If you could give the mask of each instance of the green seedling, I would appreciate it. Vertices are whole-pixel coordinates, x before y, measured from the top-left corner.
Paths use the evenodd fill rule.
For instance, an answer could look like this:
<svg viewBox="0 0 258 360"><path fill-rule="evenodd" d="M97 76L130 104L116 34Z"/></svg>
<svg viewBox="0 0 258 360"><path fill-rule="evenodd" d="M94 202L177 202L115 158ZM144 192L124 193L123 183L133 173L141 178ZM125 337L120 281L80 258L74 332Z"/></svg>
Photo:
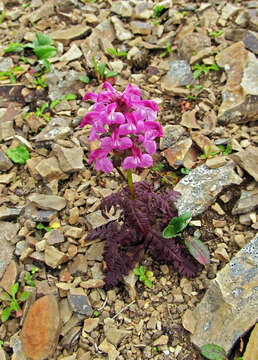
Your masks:
<svg viewBox="0 0 258 360"><path fill-rule="evenodd" d="M189 222L192 216L193 215L189 212L187 212L182 215L177 217L172 218L169 222L168 226L164 229L162 234L164 238L173 238L177 236L181 236L181 232L185 229Z"/></svg>
<svg viewBox="0 0 258 360"><path fill-rule="evenodd" d="M1 25L4 20L6 16L6 12L2 11L0 15L0 23Z"/></svg>
<svg viewBox="0 0 258 360"><path fill-rule="evenodd" d="M222 145L218 145L219 150L220 149L224 156L225 155L229 155L231 153L232 149L231 145L229 144L227 144L226 147Z"/></svg>
<svg viewBox="0 0 258 360"><path fill-rule="evenodd" d="M186 175L188 175L190 171L190 169L186 168L185 169L184 167L180 169L181 173L181 174Z"/></svg>
<svg viewBox="0 0 258 360"><path fill-rule="evenodd" d="M221 346L214 344L206 344L201 347L201 353L206 359L213 360L228 360L228 358L225 351ZM243 357L239 357L235 360L243 360Z"/></svg>
<svg viewBox="0 0 258 360"><path fill-rule="evenodd" d="M201 64L196 64L191 68L194 70L195 70L193 75L194 79L197 79L203 72L205 75L209 73L210 69L211 70L219 71L219 69L218 65L215 64L208 66L205 64L199 65Z"/></svg>
<svg viewBox="0 0 258 360"><path fill-rule="evenodd" d="M1 302L8 302L11 304L10 305L4 308L1 313L1 320L2 322L6 322L9 318L12 312L12 311L16 312L16 317L19 313L19 303L24 302L29 298L30 294L27 292L22 292L16 299L16 293L17 295L19 289L19 285L20 284L16 283L10 287L10 295L6 292L2 292L0 298Z"/></svg>
<svg viewBox="0 0 258 360"><path fill-rule="evenodd" d="M105 79L113 77L118 75L118 73L114 71L107 71L106 64L102 63L97 63L97 62L94 56L93 57L93 63L97 79L99 83L103 82Z"/></svg>
<svg viewBox="0 0 258 360"><path fill-rule="evenodd" d="M1 348L4 343L1 339L0 342L0 350Z"/></svg>
<svg viewBox="0 0 258 360"><path fill-rule="evenodd" d="M86 84L88 84L90 81L89 77L85 75L80 75L79 78L80 81Z"/></svg>
<svg viewBox="0 0 258 360"><path fill-rule="evenodd" d="M169 43L166 43L166 50L160 54L160 58L162 58L168 55L173 53L173 51Z"/></svg>
<svg viewBox="0 0 258 360"><path fill-rule="evenodd" d="M202 241L195 237L190 237L183 240L189 252L199 263L203 265L207 265L210 264L210 257L209 252L205 245L202 242Z"/></svg>
<svg viewBox="0 0 258 360"><path fill-rule="evenodd" d="M34 281L36 277L36 272L40 271L38 270L40 269L36 267L32 267L30 271L31 272L25 272L24 278L23 281L23 285L27 284L28 285L34 287L35 287L35 283Z"/></svg>
<svg viewBox="0 0 258 360"><path fill-rule="evenodd" d="M217 152L216 151L212 151L210 150L210 146L205 146L204 149L204 153L199 157L202 159L207 159L211 158L217 154Z"/></svg>
<svg viewBox="0 0 258 360"><path fill-rule="evenodd" d="M10 70L4 72L0 72L0 80L4 80L4 79L8 78L10 79L11 83L15 84L16 83L16 79L15 74L20 72L24 70L23 68L19 66L14 66L16 67L10 68Z"/></svg>
<svg viewBox="0 0 258 360"><path fill-rule="evenodd" d="M35 227L40 230L45 230L47 232L51 231L53 228L50 226L45 226L41 223L40 223Z"/></svg>
<svg viewBox="0 0 258 360"><path fill-rule="evenodd" d="M165 7L162 5L156 5L153 10L153 16L151 16L155 19L158 19L164 12L165 11Z"/></svg>
<svg viewBox="0 0 258 360"><path fill-rule="evenodd" d="M29 151L28 151L26 147L20 144L17 147L13 148L9 148L6 153L9 158L15 163L24 165L30 157Z"/></svg>
<svg viewBox="0 0 258 360"><path fill-rule="evenodd" d="M93 314L94 317L97 317L101 314L97 311L94 311Z"/></svg>
<svg viewBox="0 0 258 360"><path fill-rule="evenodd" d="M140 266L140 267L134 269L134 274L138 276L139 277L139 281L144 282L145 286L149 287L150 289L152 286L152 281L149 279L153 277L153 272L149 271L146 272L144 266Z"/></svg>
<svg viewBox="0 0 258 360"><path fill-rule="evenodd" d="M44 74L43 76L38 75L40 76L36 77L36 80L35 78L34 84L40 87L48 87L48 85L49 84L45 83L45 78Z"/></svg>
<svg viewBox="0 0 258 360"><path fill-rule="evenodd" d="M189 15L188 14L188 12L186 11L182 11L182 15L185 16Z"/></svg>
<svg viewBox="0 0 258 360"><path fill-rule="evenodd" d="M38 106L36 109L35 116L39 118L39 117L43 117L46 121L49 121L50 120L50 116L48 114L44 113L45 109L48 107L48 103L44 103L40 108Z"/></svg>
<svg viewBox="0 0 258 360"><path fill-rule="evenodd" d="M63 101L65 101L76 100L77 96L75 94L69 93L71 94L63 95L60 100L56 100L52 101L50 105L50 109L53 110L55 106L56 106Z"/></svg>
<svg viewBox="0 0 258 360"><path fill-rule="evenodd" d="M154 352L161 352L161 350L160 346L154 346L153 349Z"/></svg>
<svg viewBox="0 0 258 360"><path fill-rule="evenodd" d="M213 37L217 37L221 36L224 32L224 30L220 30L217 32L211 32L210 31L209 36Z"/></svg>
<svg viewBox="0 0 258 360"><path fill-rule="evenodd" d="M29 1L28 3L25 3L21 6L25 9L31 5Z"/></svg>
<svg viewBox="0 0 258 360"><path fill-rule="evenodd" d="M158 164L157 166L153 167L152 168L153 171L159 171L163 169L164 168L164 164L160 164L162 163Z"/></svg>
<svg viewBox="0 0 258 360"><path fill-rule="evenodd" d="M120 51L116 49L108 48L107 51L109 54L115 57L127 57L127 52L125 51Z"/></svg>

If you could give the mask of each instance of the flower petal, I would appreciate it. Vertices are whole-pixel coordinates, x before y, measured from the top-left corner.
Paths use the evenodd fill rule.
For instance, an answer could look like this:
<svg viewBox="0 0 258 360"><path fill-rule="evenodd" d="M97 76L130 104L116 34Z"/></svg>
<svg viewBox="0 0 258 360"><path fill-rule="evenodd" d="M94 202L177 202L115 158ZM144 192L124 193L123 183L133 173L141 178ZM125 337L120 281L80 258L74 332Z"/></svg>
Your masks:
<svg viewBox="0 0 258 360"><path fill-rule="evenodd" d="M98 101L97 100L98 95L92 92L88 92L84 95L83 100L84 101L85 101L89 99L94 101Z"/></svg>
<svg viewBox="0 0 258 360"><path fill-rule="evenodd" d="M119 145L118 149L121 150L127 149L132 147L133 144L130 138L126 137L122 137L122 139L121 137L119 141Z"/></svg>
<svg viewBox="0 0 258 360"><path fill-rule="evenodd" d="M143 167L148 167L152 166L153 162L153 161L152 157L148 154L143 154L142 157L141 161L141 165L138 166Z"/></svg>
<svg viewBox="0 0 258 360"><path fill-rule="evenodd" d="M135 169L137 166L137 158L136 158L133 156L129 156L125 158L122 164L123 165L121 165L124 170L131 169Z"/></svg>
<svg viewBox="0 0 258 360"><path fill-rule="evenodd" d="M100 170L104 172L109 172L113 171L113 165L111 161L106 157L103 158L97 159L96 158L95 168L96 170Z"/></svg>

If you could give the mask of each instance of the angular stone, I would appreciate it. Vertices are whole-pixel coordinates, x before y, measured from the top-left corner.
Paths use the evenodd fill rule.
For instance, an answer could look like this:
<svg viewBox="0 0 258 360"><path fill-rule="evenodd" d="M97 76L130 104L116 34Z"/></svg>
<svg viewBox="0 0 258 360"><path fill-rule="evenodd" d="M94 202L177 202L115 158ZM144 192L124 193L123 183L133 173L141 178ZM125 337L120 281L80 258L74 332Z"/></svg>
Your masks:
<svg viewBox="0 0 258 360"><path fill-rule="evenodd" d="M133 13L133 10L130 4L126 1L122 0L123 1L113 1L112 4L111 11L116 14L121 16L122 17L131 17Z"/></svg>
<svg viewBox="0 0 258 360"><path fill-rule="evenodd" d="M184 313L183 317L182 318L182 324L185 329L191 333L195 333L194 332L196 325L197 321L195 317L193 316L193 312L189 309L187 309Z"/></svg>
<svg viewBox="0 0 258 360"><path fill-rule="evenodd" d="M84 322L83 331L88 332L86 333L91 333L94 329L98 327L99 321L101 319L97 318L87 318L89 319L85 319Z"/></svg>
<svg viewBox="0 0 258 360"><path fill-rule="evenodd" d="M43 360L51 358L56 348L60 331L60 320L58 304L55 296L51 295L47 295L37 300L30 308L26 317L21 333L22 346L27 357L32 360Z"/></svg>
<svg viewBox="0 0 258 360"><path fill-rule="evenodd" d="M80 58L82 55L82 53L80 49L76 44L72 44L71 48L64 54L61 56L60 60L61 62L65 62L67 63L75 60Z"/></svg>
<svg viewBox="0 0 258 360"><path fill-rule="evenodd" d="M53 210L40 210L38 209L30 203L24 207L24 210L23 215L25 219L29 219L38 222L49 222L53 220L57 215L57 211Z"/></svg>
<svg viewBox="0 0 258 360"><path fill-rule="evenodd" d="M53 180L62 178L64 174L63 173L59 166L59 164L56 158L55 157L51 157L46 159L41 160L35 168L35 169L45 181L51 181Z"/></svg>
<svg viewBox="0 0 258 360"><path fill-rule="evenodd" d="M97 288L101 288L103 287L105 283L104 280L100 279L90 279L86 281L82 281L80 284L81 287L85 289Z"/></svg>
<svg viewBox="0 0 258 360"><path fill-rule="evenodd" d="M66 227L65 225L64 231L64 235L67 237L71 237L77 239L81 237L83 232L83 229L78 227L75 227L67 225Z"/></svg>
<svg viewBox="0 0 258 360"><path fill-rule="evenodd" d="M135 18L140 19L142 19L146 20L151 18L153 14L153 4L152 2L144 1L137 1L134 8Z"/></svg>
<svg viewBox="0 0 258 360"><path fill-rule="evenodd" d="M216 196L226 187L232 184L239 184L243 181L234 171L235 166L233 162L228 162L226 165L217 169L210 169L204 164L194 169L187 175L183 177L175 187L174 190L180 192L181 196L176 203L176 206L180 215L186 212L191 212L193 216L200 214L204 211L216 200Z"/></svg>
<svg viewBox="0 0 258 360"><path fill-rule="evenodd" d="M31 203L37 207L44 210L54 210L59 211L63 209L66 205L66 200L63 198L59 196L51 195L47 195L43 194L33 193L28 198Z"/></svg>
<svg viewBox="0 0 258 360"><path fill-rule="evenodd" d="M242 214L250 212L258 206L258 188L257 186L254 190L250 191L243 190L241 191L241 195L239 199L232 210L232 214L234 215L238 214Z"/></svg>
<svg viewBox="0 0 258 360"><path fill-rule="evenodd" d="M202 134L202 133L198 131L193 131L195 132L191 132L191 137L192 139L198 146L203 152L208 148L209 148L209 152L213 152L214 151L217 153L221 152L220 151L220 149L214 144L209 140L209 138L203 135Z"/></svg>
<svg viewBox="0 0 258 360"><path fill-rule="evenodd" d="M54 245L59 244L63 242L64 242L64 237L62 233L58 230L56 229L54 229L48 232L44 235L44 239L46 240L49 245Z"/></svg>
<svg viewBox="0 0 258 360"><path fill-rule="evenodd" d="M104 320L104 331L107 341L117 347L125 337L129 336L131 333L132 332L124 329L118 329L113 319L108 318Z"/></svg>
<svg viewBox="0 0 258 360"><path fill-rule="evenodd" d="M86 252L87 260L94 261L101 261L103 260L103 256L102 256L104 249L104 242L97 242L99 243L92 244L88 249Z"/></svg>
<svg viewBox="0 0 258 360"><path fill-rule="evenodd" d="M81 24L78 24L66 29L61 30L57 30L49 34L50 37L55 40L71 40L79 37L85 35L88 31L89 33L90 28L89 26Z"/></svg>
<svg viewBox="0 0 258 360"><path fill-rule="evenodd" d="M201 50L207 47L211 47L211 42L210 38L206 35L198 33L191 33L185 35L179 40L178 45L178 49L180 56L184 59L188 61L190 61L194 51L198 52L197 53Z"/></svg>
<svg viewBox="0 0 258 360"><path fill-rule="evenodd" d="M109 216L109 219L104 218L102 215L100 210L93 212L92 213L87 215L86 218L88 222L93 229L108 223L113 220L117 220L119 216L118 213L114 216Z"/></svg>
<svg viewBox="0 0 258 360"><path fill-rule="evenodd" d="M170 68L168 72L161 80L161 87L165 89L169 89L172 85L173 87L184 86L193 83L193 74L191 70L191 68L187 61L183 60L173 60L170 64Z"/></svg>
<svg viewBox="0 0 258 360"><path fill-rule="evenodd" d="M9 222L0 221L0 244L1 248L0 255L0 279L1 279L12 259L14 248L11 244L13 244L17 242L18 241L17 234L17 233L19 229L19 225L17 224L13 224Z"/></svg>
<svg viewBox="0 0 258 360"><path fill-rule="evenodd" d="M15 136L15 132L13 128L13 121L7 121L3 122L1 119L0 126L0 141L5 140L7 140L13 138Z"/></svg>
<svg viewBox="0 0 258 360"><path fill-rule="evenodd" d="M114 345L110 343L105 339L99 346L99 349L104 352L108 354L108 360L116 360L119 355L119 351L117 351Z"/></svg>
<svg viewBox="0 0 258 360"><path fill-rule="evenodd" d="M72 311L78 314L86 316L91 316L93 312L92 308L89 302L88 298L85 294L83 290L83 289L78 288L80 289L73 289L69 295L68 293L68 302L70 307ZM76 291L78 293L73 293Z"/></svg>
<svg viewBox="0 0 258 360"><path fill-rule="evenodd" d="M8 173L10 174L6 174L0 175L0 184L8 184L12 181L15 176L15 173Z"/></svg>
<svg viewBox="0 0 258 360"><path fill-rule="evenodd" d="M217 156L206 160L206 165L210 168L212 169L221 167L222 166L226 165L226 164L228 160L229 159L225 156L219 156L217 157Z"/></svg>
<svg viewBox="0 0 258 360"><path fill-rule="evenodd" d="M149 35L151 34L152 27L149 23L138 21L134 21L130 22L130 27L132 31L134 34Z"/></svg>
<svg viewBox="0 0 258 360"><path fill-rule="evenodd" d="M71 173L84 169L83 160L83 151L81 147L67 148L61 146L55 143L52 147L53 152L54 152L58 159L59 164L61 169L65 172Z"/></svg>
<svg viewBox="0 0 258 360"><path fill-rule="evenodd" d="M162 150L174 145L186 132L184 128L182 126L178 125L166 125L163 129L163 134L164 134L163 138L160 139L160 143L159 148Z"/></svg>
<svg viewBox="0 0 258 360"><path fill-rule="evenodd" d="M231 156L234 161L243 168L257 181L258 181L258 166L257 168L258 161L258 157L257 148L253 146L247 146L249 147L244 150L240 151L232 155Z"/></svg>
<svg viewBox="0 0 258 360"><path fill-rule="evenodd" d="M15 261L11 261L2 278L0 282L0 287L4 289L5 291L9 293L10 289L11 286L16 282L18 274L18 269L17 265Z"/></svg>
<svg viewBox="0 0 258 360"><path fill-rule="evenodd" d="M5 171L9 170L12 166L13 164L9 159L4 153L0 151L0 171Z"/></svg>
<svg viewBox="0 0 258 360"><path fill-rule="evenodd" d="M228 354L237 341L239 337L244 335L253 325L257 321L258 307L257 285L258 279L258 257L257 253L258 245L258 236L256 236L242 249L235 256L223 269L218 272L216 278L212 280L208 289L200 304L199 303L193 312L194 317L198 320L194 333L190 339L199 349L202 345L212 343L221 346Z"/></svg>
<svg viewBox="0 0 258 360"><path fill-rule="evenodd" d="M73 225L77 224L78 220L79 220L80 212L78 207L73 207L75 208L70 209L69 216L69 224Z"/></svg>
<svg viewBox="0 0 258 360"><path fill-rule="evenodd" d="M5 206L1 206L3 207L0 207L0 220L12 220L16 218L19 216L22 210L22 208L9 208Z"/></svg>
<svg viewBox="0 0 258 360"><path fill-rule="evenodd" d="M152 346L154 346L167 345L169 338L167 335L162 335L152 343Z"/></svg>
<svg viewBox="0 0 258 360"><path fill-rule="evenodd" d="M118 17L112 15L111 20L114 26L116 34L117 39L121 41L129 40L133 37L132 33L124 28L123 24Z"/></svg>
<svg viewBox="0 0 258 360"><path fill-rule="evenodd" d="M51 119L47 126L36 136L35 135L35 140L36 142L47 141L55 141L60 138L64 138L66 136L71 133L71 127L70 129L71 120L67 118L64 118L59 117ZM49 95L51 99L52 100L59 99L62 94L64 93L60 93L59 89L56 78L53 85L52 85L50 81L47 81L47 77L46 76L46 81L48 84L50 89L53 88L55 89L55 96L53 96L53 91L49 91ZM61 80L61 84L64 92L66 88L65 87L65 81ZM73 85L70 80L69 88L67 89L68 93Z"/></svg>
<svg viewBox="0 0 258 360"><path fill-rule="evenodd" d="M257 33L247 32L246 36L242 39L243 42L246 48L253 52L254 54L258 54L258 38L256 34Z"/></svg>
<svg viewBox="0 0 258 360"><path fill-rule="evenodd" d="M258 324L256 324L250 335L247 345L244 355L244 359L247 360L256 360L258 357L258 341L257 343L258 335Z"/></svg>
<svg viewBox="0 0 258 360"><path fill-rule="evenodd" d="M190 148L192 144L192 140L190 138L186 138L186 139L180 141L175 144L164 151L162 154L167 160L170 166L174 168L178 168L182 164L186 154Z"/></svg>
<svg viewBox="0 0 258 360"><path fill-rule="evenodd" d="M69 260L69 256L64 253L60 251L53 246L47 246L45 252L45 263L49 266L54 269L58 267L58 265L59 265Z"/></svg>
<svg viewBox="0 0 258 360"><path fill-rule="evenodd" d="M49 1L47 2L41 6L40 7L38 10L34 11L33 12L28 18L31 23L34 23L43 18L52 16L55 12L54 5L52 1Z"/></svg>
<svg viewBox="0 0 258 360"><path fill-rule="evenodd" d="M197 123L196 116L197 111L195 109L191 111L185 111L182 116L182 121L181 119L180 125L191 129L200 129L200 125Z"/></svg>

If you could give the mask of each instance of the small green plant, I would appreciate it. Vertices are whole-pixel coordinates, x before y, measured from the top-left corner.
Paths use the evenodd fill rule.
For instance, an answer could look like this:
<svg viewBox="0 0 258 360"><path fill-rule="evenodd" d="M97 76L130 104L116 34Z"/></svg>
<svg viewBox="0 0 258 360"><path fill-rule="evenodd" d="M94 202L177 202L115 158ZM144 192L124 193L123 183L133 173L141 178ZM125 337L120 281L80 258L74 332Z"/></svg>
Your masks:
<svg viewBox="0 0 258 360"><path fill-rule="evenodd" d="M210 146L205 146L204 149L204 153L199 157L202 159L208 159L216 155L217 153L216 151L212 151L210 150Z"/></svg>
<svg viewBox="0 0 258 360"><path fill-rule="evenodd" d="M164 12L165 11L165 7L162 5L156 5L153 10L153 16L151 16L155 19L158 19Z"/></svg>
<svg viewBox="0 0 258 360"><path fill-rule="evenodd" d="M201 353L206 359L213 360L228 360L228 358L225 351L221 346L214 344L206 344L201 347ZM238 357L237 360L242 360L245 358L241 357Z"/></svg>
<svg viewBox="0 0 258 360"><path fill-rule="evenodd" d="M20 72L24 70L23 68L19 66L14 66L16 67L11 68L7 71L3 72L0 72L0 80L2 80L6 78L8 78L10 79L11 83L15 84L16 83L16 79L15 74Z"/></svg>
<svg viewBox="0 0 258 360"><path fill-rule="evenodd" d="M173 53L173 51L169 43L166 43L166 50L160 54L160 58L162 58L168 55Z"/></svg>
<svg viewBox="0 0 258 360"><path fill-rule="evenodd" d="M93 57L93 63L97 79L99 83L103 82L105 79L117 76L118 74L117 72L113 71L107 71L106 64L102 63L97 63L97 62L94 56Z"/></svg>
<svg viewBox="0 0 258 360"><path fill-rule="evenodd" d="M45 226L41 223L40 223L35 227L40 230L45 230L47 232L51 231L53 228L50 226Z"/></svg>
<svg viewBox="0 0 258 360"><path fill-rule="evenodd" d="M13 148L9 148L6 153L9 158L15 163L24 165L26 162L30 157L29 151L28 151L26 147L20 144L17 147Z"/></svg>
<svg viewBox="0 0 258 360"><path fill-rule="evenodd" d="M186 11L182 11L182 15L185 16L189 15L188 14L188 12Z"/></svg>
<svg viewBox="0 0 258 360"><path fill-rule="evenodd" d="M44 113L45 109L48 107L48 103L44 103L41 107L37 107L36 109L35 116L39 118L42 117L47 121L51 120L50 119L50 118L49 114Z"/></svg>
<svg viewBox="0 0 258 360"><path fill-rule="evenodd" d="M59 101L58 99L53 101L52 101L50 105L50 109L53 110L55 106L56 106L63 101L65 101L76 100L77 96L75 94L69 93L71 94L63 95Z"/></svg>
<svg viewBox="0 0 258 360"><path fill-rule="evenodd" d="M186 175L188 175L190 171L190 169L186 168L182 167L184 168L181 168L180 172L181 170L181 174Z"/></svg>
<svg viewBox="0 0 258 360"><path fill-rule="evenodd" d="M116 49L108 48L107 51L109 54L115 57L127 57L127 52L125 51L120 51Z"/></svg>
<svg viewBox="0 0 258 360"><path fill-rule="evenodd" d="M189 212L187 212L182 215L177 217L173 217L169 222L168 226L164 229L162 234L164 238L172 238L177 236L181 236L181 232L185 229L192 216L193 215Z"/></svg>
<svg viewBox="0 0 258 360"><path fill-rule="evenodd" d="M25 3L21 6L25 9L31 5L29 1L28 3Z"/></svg>
<svg viewBox="0 0 258 360"><path fill-rule="evenodd" d="M93 314L94 317L99 317L100 314L99 311L94 311Z"/></svg>
<svg viewBox="0 0 258 360"><path fill-rule="evenodd" d="M134 274L138 276L139 277L139 281L144 282L145 286L149 287L150 289L152 286L152 281L149 279L153 277L153 272L149 271L146 272L144 266L140 266L140 267L134 269Z"/></svg>
<svg viewBox="0 0 258 360"><path fill-rule="evenodd" d="M217 32L214 31L209 33L209 36L213 37L217 37L221 36L224 32L224 30L220 30Z"/></svg>
<svg viewBox="0 0 258 360"><path fill-rule="evenodd" d="M209 73L210 69L211 70L219 71L219 68L217 64L215 64L208 66L205 64L196 64L191 68L194 70L195 70L193 75L194 79L197 79L203 72L205 75Z"/></svg>
<svg viewBox="0 0 258 360"><path fill-rule="evenodd" d="M35 283L34 281L36 277L36 272L40 271L39 270L39 268L34 266L33 266L30 271L31 272L27 271L26 270L23 281L23 287L26 284L30 286L35 287Z"/></svg>
<svg viewBox="0 0 258 360"><path fill-rule="evenodd" d="M163 169L165 165L161 163L157 165L158 166L152 167L153 172L154 171L159 171Z"/></svg>
<svg viewBox="0 0 258 360"><path fill-rule="evenodd" d="M39 76L36 76L36 79L34 80L34 84L40 87L48 87L48 85L49 84L45 83L45 79L46 79L44 75L41 76L39 72Z"/></svg>
<svg viewBox="0 0 258 360"><path fill-rule="evenodd" d="M154 346L153 349L154 352L161 352L162 351L160 347L161 346Z"/></svg>
<svg viewBox="0 0 258 360"><path fill-rule="evenodd" d="M16 312L16 315L19 311L19 303L24 302L29 298L30 294L27 292L22 292L16 299L16 295L19 289L19 285L20 284L16 283L10 287L10 292L11 296L6 292L1 293L0 300L3 302L10 302L10 305L4 308L1 313L1 320L2 322L6 322L9 318L11 314L12 310Z"/></svg>
<svg viewBox="0 0 258 360"><path fill-rule="evenodd" d="M90 81L89 77L86 75L80 75L79 78L80 81L86 84L88 84Z"/></svg>
<svg viewBox="0 0 258 360"><path fill-rule="evenodd" d="M227 144L226 147L222 145L218 145L219 150L220 149L224 156L225 155L229 155L231 153L232 149L231 145L229 144Z"/></svg>

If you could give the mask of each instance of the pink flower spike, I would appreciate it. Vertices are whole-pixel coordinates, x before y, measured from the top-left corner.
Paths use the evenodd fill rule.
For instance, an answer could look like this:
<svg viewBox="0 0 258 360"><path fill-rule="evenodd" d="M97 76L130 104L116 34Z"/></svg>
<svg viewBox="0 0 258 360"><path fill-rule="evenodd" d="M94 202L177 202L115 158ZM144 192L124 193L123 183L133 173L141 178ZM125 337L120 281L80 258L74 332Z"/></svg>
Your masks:
<svg viewBox="0 0 258 360"><path fill-rule="evenodd" d="M125 119L124 115L120 112L115 112L115 110L117 107L117 103L112 103L108 105L106 109L108 115L107 118L107 122L109 125L112 124L121 124L125 123Z"/></svg>
<svg viewBox="0 0 258 360"><path fill-rule="evenodd" d="M119 130L117 127L112 134L112 137L105 137L101 142L101 149L105 150L105 151L109 152L116 149L119 150L124 150L132 147L134 145L133 144L130 138L126 137L124 137L120 138L119 134Z"/></svg>
<svg viewBox="0 0 258 360"><path fill-rule="evenodd" d="M143 168L152 166L153 162L153 161L152 157L148 154L142 154L141 150L137 147L134 145L133 144L132 150L133 156L129 156L125 158L122 164L122 168L125 170L130 169L134 169L138 167Z"/></svg>
<svg viewBox="0 0 258 360"><path fill-rule="evenodd" d="M89 164L91 164L95 158L96 162L95 163L95 168L96 170L100 170L104 172L111 172L113 169L113 164L107 157L108 152L102 149L96 149L91 152L89 158Z"/></svg>
<svg viewBox="0 0 258 360"><path fill-rule="evenodd" d="M145 121L144 126L145 124L145 128L151 130L155 130L156 132L156 136L154 137L163 137L163 132L162 127L158 122L154 121Z"/></svg>
<svg viewBox="0 0 258 360"><path fill-rule="evenodd" d="M98 95L94 93L90 92L88 92L84 95L83 100L84 101L85 101L89 99L93 101L97 101L97 99Z"/></svg>

